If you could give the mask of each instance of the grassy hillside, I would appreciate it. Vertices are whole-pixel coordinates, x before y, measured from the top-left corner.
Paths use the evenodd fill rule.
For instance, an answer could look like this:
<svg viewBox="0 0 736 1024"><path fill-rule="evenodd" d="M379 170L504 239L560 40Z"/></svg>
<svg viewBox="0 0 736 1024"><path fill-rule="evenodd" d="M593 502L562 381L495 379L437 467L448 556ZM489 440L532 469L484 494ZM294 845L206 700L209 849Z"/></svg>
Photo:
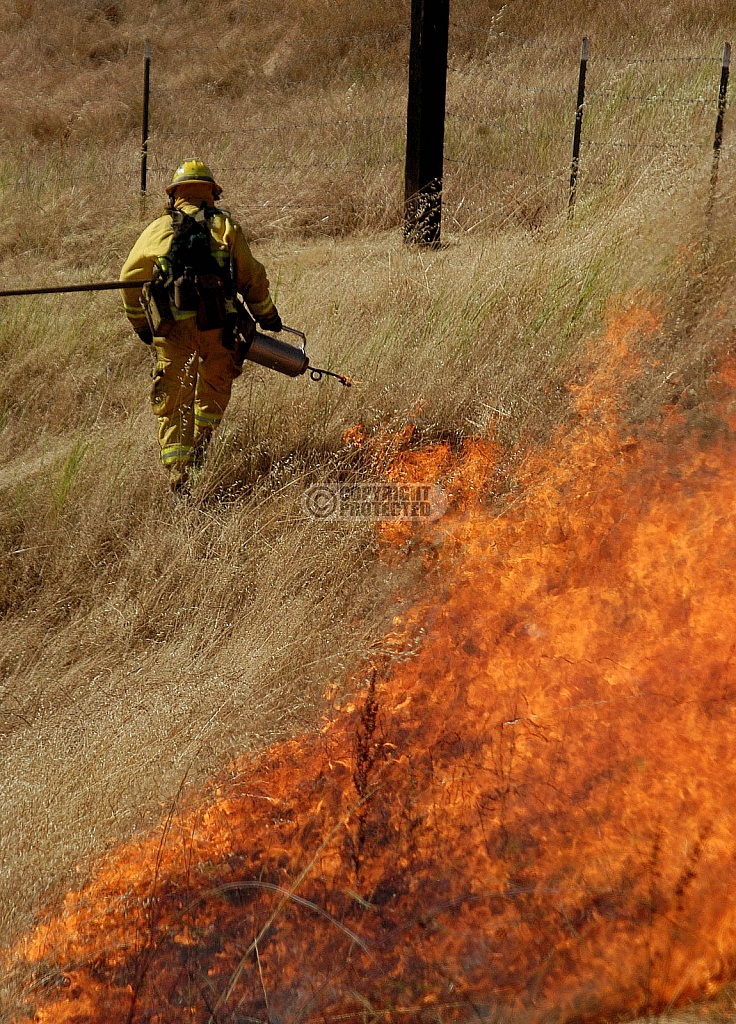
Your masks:
<svg viewBox="0 0 736 1024"><path fill-rule="evenodd" d="M149 362L111 294L0 300L1 550L0 611L0 943L29 926L40 903L83 875L92 856L155 819L182 791L240 752L255 751L318 720L328 686L354 682L390 627L398 602L433 584L420 555L408 549L398 563L382 561L371 524L315 524L300 510L301 493L314 480L380 474L400 447L493 434L508 453L498 489L512 486L517 452L544 441L570 413L567 386L585 374L584 347L600 333L604 312L637 291L655 297L665 323L651 369L630 400L630 416L641 419L687 391L693 402L734 328L732 120L729 114L713 217L705 220L721 48L736 26L728 3L534 3L452 4L444 247L431 253L406 248L400 234L408 4L276 3L265 13L235 1L176 5L74 0L63 8L10 0L0 14L0 96L4 109L0 173L5 219L0 246L0 281L5 288L114 277L143 224L158 210L162 186L184 155L210 160L268 271L284 321L306 330L314 363L349 372L363 383L349 391L249 368L240 380L213 453L188 505L172 510L165 492L147 400ZM590 101L576 218L565 217L580 38L591 38ZM150 196L143 210L137 193L142 40L154 43ZM369 457L343 440L356 423L384 440Z"/></svg>

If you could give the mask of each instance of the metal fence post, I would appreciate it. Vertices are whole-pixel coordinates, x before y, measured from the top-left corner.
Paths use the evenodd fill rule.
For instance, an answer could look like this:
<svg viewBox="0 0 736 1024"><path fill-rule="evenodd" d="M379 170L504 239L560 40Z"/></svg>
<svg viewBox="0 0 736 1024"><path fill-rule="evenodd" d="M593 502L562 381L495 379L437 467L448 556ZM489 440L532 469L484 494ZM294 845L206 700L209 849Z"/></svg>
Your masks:
<svg viewBox="0 0 736 1024"><path fill-rule="evenodd" d="M404 240L430 246L439 246L441 231L441 207L443 182L444 130L449 24L449 0L412 0L405 178L405 209Z"/></svg>
<svg viewBox="0 0 736 1024"><path fill-rule="evenodd" d="M585 96L585 91L588 55L588 40L586 36L582 41L579 75L575 124L570 182L570 190L568 208L568 216L572 217L576 198L582 126Z"/></svg>
<svg viewBox="0 0 736 1024"><path fill-rule="evenodd" d="M144 53L144 75L143 98L142 134L141 157L141 174L140 187L141 197L145 198L147 190L147 167L149 132L150 73L151 55L151 41L146 39Z"/></svg>
<svg viewBox="0 0 736 1024"><path fill-rule="evenodd" d="M718 176L720 154L723 138L723 126L726 107L731 55L731 44L726 42L724 46L718 102L718 106L713 149L713 157L710 184L710 193L708 210L710 214L713 205Z"/></svg>

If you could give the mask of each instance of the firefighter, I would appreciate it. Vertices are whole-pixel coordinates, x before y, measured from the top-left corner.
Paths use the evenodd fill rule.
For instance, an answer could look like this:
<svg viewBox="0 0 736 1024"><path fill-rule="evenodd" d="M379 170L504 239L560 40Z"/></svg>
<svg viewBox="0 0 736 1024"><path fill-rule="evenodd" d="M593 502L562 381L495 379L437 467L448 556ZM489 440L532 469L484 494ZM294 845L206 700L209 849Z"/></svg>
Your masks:
<svg viewBox="0 0 736 1024"><path fill-rule="evenodd" d="M179 166L166 190L170 200L165 212L142 232L122 268L120 280L128 282L157 278L156 286L122 289L125 313L142 343L151 346L155 359L151 403L158 420L159 453L173 493L187 490L192 467L200 464L212 435L221 420L230 399L232 383L242 370L228 344L227 320L235 308L230 300L239 292L252 315L262 329L279 333L283 325L270 294L265 267L253 257L242 231L227 211L214 206L222 191L208 166L197 160L186 160ZM186 245L193 251L197 230L204 235L210 274L187 265Z"/></svg>

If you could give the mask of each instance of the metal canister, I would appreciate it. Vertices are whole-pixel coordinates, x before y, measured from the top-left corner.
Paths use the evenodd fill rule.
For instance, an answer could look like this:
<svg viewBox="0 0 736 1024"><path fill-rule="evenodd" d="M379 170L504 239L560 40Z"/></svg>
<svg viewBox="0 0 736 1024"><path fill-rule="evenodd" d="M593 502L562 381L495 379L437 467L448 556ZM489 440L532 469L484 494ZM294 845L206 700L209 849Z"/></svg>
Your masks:
<svg viewBox="0 0 736 1024"><path fill-rule="evenodd" d="M256 331L245 355L246 359L268 368L292 377L300 376L309 368L309 360L305 352L305 346L298 347ZM300 332L292 331L299 334L303 337Z"/></svg>
<svg viewBox="0 0 736 1024"><path fill-rule="evenodd" d="M184 311L197 311L199 304L199 295L194 274L190 267L185 267L182 276L174 280L174 304L177 310Z"/></svg>

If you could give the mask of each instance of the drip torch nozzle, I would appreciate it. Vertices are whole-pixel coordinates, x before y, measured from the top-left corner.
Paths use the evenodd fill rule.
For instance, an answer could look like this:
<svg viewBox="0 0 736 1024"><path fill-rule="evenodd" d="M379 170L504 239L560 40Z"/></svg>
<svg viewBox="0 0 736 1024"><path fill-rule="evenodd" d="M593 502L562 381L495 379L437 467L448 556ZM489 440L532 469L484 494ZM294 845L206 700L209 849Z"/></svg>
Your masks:
<svg viewBox="0 0 736 1024"><path fill-rule="evenodd" d="M338 380L344 387L352 387L353 383L352 379L350 377L326 370L317 368L310 368L310 379L317 382L321 380L324 375L330 376Z"/></svg>
<svg viewBox="0 0 736 1024"><path fill-rule="evenodd" d="M329 376L335 378L345 387L351 387L353 383L351 379L345 375L339 374L331 371L313 367L310 367L310 379L316 382L320 381L323 376ZM283 325L281 330L294 334L301 338L302 342L302 352L305 353L306 345L306 337L304 333L296 329Z"/></svg>

